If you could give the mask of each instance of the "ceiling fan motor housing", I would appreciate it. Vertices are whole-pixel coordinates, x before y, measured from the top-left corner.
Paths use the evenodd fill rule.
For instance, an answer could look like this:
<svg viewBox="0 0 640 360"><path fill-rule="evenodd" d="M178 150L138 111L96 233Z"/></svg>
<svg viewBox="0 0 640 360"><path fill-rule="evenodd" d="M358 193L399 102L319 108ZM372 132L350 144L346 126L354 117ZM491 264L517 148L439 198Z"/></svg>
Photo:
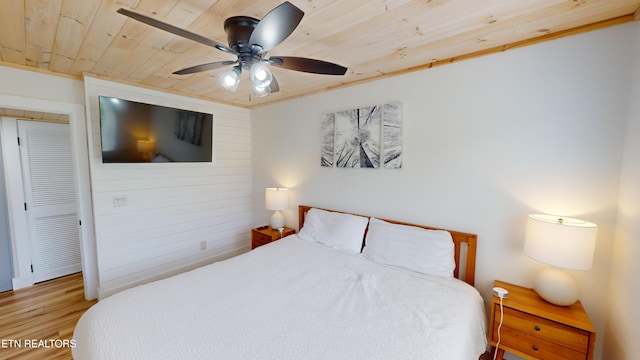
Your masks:
<svg viewBox="0 0 640 360"><path fill-rule="evenodd" d="M251 17L243 16L235 16L225 20L224 25L224 29L227 34L228 43L230 48L237 52L242 65L249 64L256 60L260 61L260 47L252 46L248 43L252 33L259 21L259 20Z"/></svg>

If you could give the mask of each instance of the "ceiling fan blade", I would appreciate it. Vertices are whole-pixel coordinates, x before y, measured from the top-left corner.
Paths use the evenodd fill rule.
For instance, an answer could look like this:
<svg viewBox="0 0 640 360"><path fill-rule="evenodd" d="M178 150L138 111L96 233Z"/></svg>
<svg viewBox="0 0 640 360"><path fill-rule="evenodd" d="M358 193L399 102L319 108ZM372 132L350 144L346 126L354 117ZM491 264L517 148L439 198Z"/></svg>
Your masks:
<svg viewBox="0 0 640 360"><path fill-rule="evenodd" d="M184 75L216 69L225 66L232 65L237 63L237 61L220 61L218 62L214 62L202 64L186 68L173 72L173 74L178 75Z"/></svg>
<svg viewBox="0 0 640 360"><path fill-rule="evenodd" d="M181 28L174 26L144 15L122 8L119 8L117 12L133 19L154 27L171 33L203 44L231 54L237 55L235 51L228 47L211 39L205 37Z"/></svg>
<svg viewBox="0 0 640 360"><path fill-rule="evenodd" d="M343 75L347 72L347 68L337 64L320 60L300 57L294 57L281 56L277 57L271 57L267 60L270 64L287 69L304 72L328 75Z"/></svg>
<svg viewBox="0 0 640 360"><path fill-rule="evenodd" d="M275 77L276 76L274 76L269 86L270 90L269 93L275 93L279 91L280 90L279 85Z"/></svg>
<svg viewBox="0 0 640 360"><path fill-rule="evenodd" d="M261 47L263 52L268 51L286 39L296 28L304 15L304 12L289 2L285 2L272 10L258 23L253 31L249 40L249 45L257 45Z"/></svg>

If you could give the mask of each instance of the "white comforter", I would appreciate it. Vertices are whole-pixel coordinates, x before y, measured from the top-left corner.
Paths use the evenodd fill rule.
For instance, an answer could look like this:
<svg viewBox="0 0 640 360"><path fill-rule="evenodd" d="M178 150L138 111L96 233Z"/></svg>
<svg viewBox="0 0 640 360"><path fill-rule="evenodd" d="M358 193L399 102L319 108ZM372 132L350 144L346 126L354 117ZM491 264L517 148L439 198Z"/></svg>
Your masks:
<svg viewBox="0 0 640 360"><path fill-rule="evenodd" d="M486 349L484 305L482 298L474 288L460 281L427 276L377 264L359 255L348 254L302 240L294 235L240 256L167 279L129 289L101 301L86 312L77 324L74 334L76 345L72 352L75 359L297 359L421 359L476 360Z"/></svg>

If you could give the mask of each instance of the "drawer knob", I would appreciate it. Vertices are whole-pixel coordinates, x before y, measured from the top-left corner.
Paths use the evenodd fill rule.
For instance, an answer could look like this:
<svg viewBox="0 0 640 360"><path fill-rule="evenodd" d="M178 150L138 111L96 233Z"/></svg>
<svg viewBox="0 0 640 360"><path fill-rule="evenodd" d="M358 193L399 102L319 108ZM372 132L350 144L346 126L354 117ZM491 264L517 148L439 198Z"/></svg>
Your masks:
<svg viewBox="0 0 640 360"><path fill-rule="evenodd" d="M538 346L534 345L533 348L534 351L538 351L539 350Z"/></svg>
<svg viewBox="0 0 640 360"><path fill-rule="evenodd" d="M541 330L540 326L536 325L534 329L537 331L540 331Z"/></svg>

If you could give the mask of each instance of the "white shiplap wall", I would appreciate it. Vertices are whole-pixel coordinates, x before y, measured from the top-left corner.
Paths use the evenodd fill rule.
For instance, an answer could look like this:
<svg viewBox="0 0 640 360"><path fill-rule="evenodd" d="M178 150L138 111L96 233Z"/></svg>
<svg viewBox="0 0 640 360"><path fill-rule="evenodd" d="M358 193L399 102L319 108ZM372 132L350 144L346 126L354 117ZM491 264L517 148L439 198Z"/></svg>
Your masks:
<svg viewBox="0 0 640 360"><path fill-rule="evenodd" d="M130 86L88 77L84 79L87 101L91 179L94 207L100 298L104 297L125 288L176 273L217 260L227 258L249 250L252 204L251 117L249 110ZM98 95L112 96L135 101L210 113L214 113L213 146L213 163L103 164L101 160ZM127 206L114 207L114 198L127 197ZM202 241L206 242L206 250L201 250Z"/></svg>

